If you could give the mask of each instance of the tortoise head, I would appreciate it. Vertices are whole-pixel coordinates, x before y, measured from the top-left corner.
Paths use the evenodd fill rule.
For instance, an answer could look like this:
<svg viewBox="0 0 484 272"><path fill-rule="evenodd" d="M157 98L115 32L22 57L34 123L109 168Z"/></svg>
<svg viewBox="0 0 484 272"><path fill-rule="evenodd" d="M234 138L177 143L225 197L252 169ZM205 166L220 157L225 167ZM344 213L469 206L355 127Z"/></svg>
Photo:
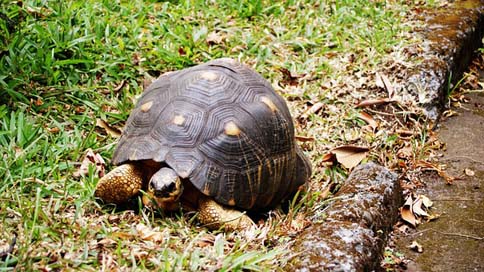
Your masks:
<svg viewBox="0 0 484 272"><path fill-rule="evenodd" d="M163 167L156 172L151 178L148 185L148 195L152 197L161 208L167 210L173 210L182 194L183 190L182 182L180 178L172 168Z"/></svg>

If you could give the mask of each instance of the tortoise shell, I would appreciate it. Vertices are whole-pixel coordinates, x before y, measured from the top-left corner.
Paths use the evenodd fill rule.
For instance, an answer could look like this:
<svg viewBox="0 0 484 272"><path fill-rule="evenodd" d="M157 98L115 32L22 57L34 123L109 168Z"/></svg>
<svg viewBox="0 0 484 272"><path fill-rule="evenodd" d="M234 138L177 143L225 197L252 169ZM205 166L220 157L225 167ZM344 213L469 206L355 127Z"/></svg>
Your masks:
<svg viewBox="0 0 484 272"><path fill-rule="evenodd" d="M187 179L201 192L222 204L249 210L255 210L273 207L292 194L309 179L311 171L309 162L295 142L293 122L285 101L272 88L269 83L258 74L246 66L230 59L219 59L210 62L164 75L152 83L142 95L128 120L113 157L113 163L117 165L134 161L151 160L165 164L173 169L182 179Z"/></svg>

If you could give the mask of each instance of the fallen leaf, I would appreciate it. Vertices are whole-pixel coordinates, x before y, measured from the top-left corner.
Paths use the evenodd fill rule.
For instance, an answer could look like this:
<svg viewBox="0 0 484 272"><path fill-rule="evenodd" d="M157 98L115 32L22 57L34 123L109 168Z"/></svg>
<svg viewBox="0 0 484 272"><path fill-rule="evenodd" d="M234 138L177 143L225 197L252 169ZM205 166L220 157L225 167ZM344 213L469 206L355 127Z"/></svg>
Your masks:
<svg viewBox="0 0 484 272"><path fill-rule="evenodd" d="M411 195L409 195L406 200L405 204L400 209L400 213L403 220L409 223L414 227L416 226L416 219L413 213L412 209L413 199Z"/></svg>
<svg viewBox="0 0 484 272"><path fill-rule="evenodd" d="M467 176L474 176L475 174L476 173L472 170L468 168L467 167L464 171Z"/></svg>
<svg viewBox="0 0 484 272"><path fill-rule="evenodd" d="M421 198L417 197L417 198L414 202L412 206L413 213L418 216L422 216L427 217L430 215L423 209L422 210L423 201Z"/></svg>
<svg viewBox="0 0 484 272"><path fill-rule="evenodd" d="M324 106L325 104L321 102L318 102L314 104L303 113L299 118L304 120L308 118L311 114L315 114L321 110Z"/></svg>
<svg viewBox="0 0 484 272"><path fill-rule="evenodd" d="M396 131L397 135L398 134L405 137L406 136L411 136L415 133L414 132L410 130L398 129Z"/></svg>
<svg viewBox="0 0 484 272"><path fill-rule="evenodd" d="M423 248L420 244L415 241L414 241L407 247L419 253L422 253L423 252Z"/></svg>
<svg viewBox="0 0 484 272"><path fill-rule="evenodd" d="M456 116L459 114L456 111L452 110L447 110L443 112L442 115L442 116L446 118L454 116Z"/></svg>
<svg viewBox="0 0 484 272"><path fill-rule="evenodd" d="M419 195L419 198L421 198L424 206L427 208L430 208L433 204L433 203L427 196L423 195Z"/></svg>
<svg viewBox="0 0 484 272"><path fill-rule="evenodd" d="M388 98L379 98L377 99L370 99L364 100L355 105L355 107L366 107L374 105L387 104L385 103L393 102Z"/></svg>
<svg viewBox="0 0 484 272"><path fill-rule="evenodd" d="M51 133L55 134L59 132L61 130L57 127L53 127L51 128L47 128L47 130L50 134Z"/></svg>
<svg viewBox="0 0 484 272"><path fill-rule="evenodd" d="M440 218L441 214L430 214L426 219L427 222L433 221L434 220L438 220L436 219Z"/></svg>
<svg viewBox="0 0 484 272"><path fill-rule="evenodd" d="M315 138L310 136L303 136L297 135L295 136L296 140L297 140L301 142L310 142L315 140Z"/></svg>
<svg viewBox="0 0 484 272"><path fill-rule="evenodd" d="M211 246L214 244L215 236L211 234L204 234L204 235L197 239L195 239L194 244L198 247L202 247Z"/></svg>
<svg viewBox="0 0 484 272"><path fill-rule="evenodd" d="M303 77L306 75L302 74L297 74L292 72L288 69L283 67L279 68L283 76L283 82L290 85L295 85L298 83L298 79Z"/></svg>
<svg viewBox="0 0 484 272"><path fill-rule="evenodd" d="M322 199L326 199L331 193L331 186L326 186L326 188L321 192L320 196Z"/></svg>
<svg viewBox="0 0 484 272"><path fill-rule="evenodd" d="M123 88L126 83L126 82L127 81L123 80L117 85L119 86L116 86L113 90L113 92L117 93L118 92Z"/></svg>
<svg viewBox="0 0 484 272"><path fill-rule="evenodd" d="M165 236L164 232L160 232L158 227L154 228L151 228L141 223L136 226L136 230L138 235L142 240L156 242L154 243L162 242Z"/></svg>
<svg viewBox="0 0 484 272"><path fill-rule="evenodd" d="M90 165L95 165L96 169L98 173L99 177L103 177L105 174L105 166L106 164L104 160L99 153L94 153L91 148L87 149L79 169L75 172L73 174L74 177L79 177L88 174Z"/></svg>
<svg viewBox="0 0 484 272"><path fill-rule="evenodd" d="M378 123L375 121L371 115L363 111L362 111L358 114L358 118L362 119L363 120L374 130L378 127Z"/></svg>
<svg viewBox="0 0 484 272"><path fill-rule="evenodd" d="M394 94L394 90L393 86L388 78L388 77L383 74L376 72L376 85L386 90L389 98L393 98Z"/></svg>
<svg viewBox="0 0 484 272"><path fill-rule="evenodd" d="M119 238L124 240L128 240L132 238L133 238L134 235L126 232L116 231L117 232L112 232L112 237Z"/></svg>
<svg viewBox="0 0 484 272"><path fill-rule="evenodd" d="M397 157L403 159L407 159L412 157L413 151L413 150L412 146L405 146L397 151Z"/></svg>
<svg viewBox="0 0 484 272"><path fill-rule="evenodd" d="M226 37L219 32L213 31L207 35L206 42L210 45L218 44L222 44L226 38Z"/></svg>
<svg viewBox="0 0 484 272"><path fill-rule="evenodd" d="M114 138L119 138L121 135L121 131L118 129L109 125L108 123L101 119L97 118L96 121L96 126L103 128L107 133L109 135Z"/></svg>
<svg viewBox="0 0 484 272"><path fill-rule="evenodd" d="M104 248L108 248L113 246L117 244L118 243L114 240L109 238L104 238L97 242L99 246L100 245Z"/></svg>
<svg viewBox="0 0 484 272"><path fill-rule="evenodd" d="M366 157L369 150L369 148L365 147L361 147L349 145L344 145L346 146L340 146L335 148L329 151L332 153L336 156L336 160L344 166L349 169L350 169L356 166Z"/></svg>
<svg viewBox="0 0 484 272"><path fill-rule="evenodd" d="M421 160L416 163L415 167L424 167L430 170L433 170L437 171L438 175L446 180L447 184L452 184L456 177L451 176L444 171L440 165L436 165L426 161Z"/></svg>
<svg viewBox="0 0 484 272"><path fill-rule="evenodd" d="M40 97L36 99L34 103L35 103L36 106L40 106L44 104L44 103L42 99L42 97L41 99Z"/></svg>

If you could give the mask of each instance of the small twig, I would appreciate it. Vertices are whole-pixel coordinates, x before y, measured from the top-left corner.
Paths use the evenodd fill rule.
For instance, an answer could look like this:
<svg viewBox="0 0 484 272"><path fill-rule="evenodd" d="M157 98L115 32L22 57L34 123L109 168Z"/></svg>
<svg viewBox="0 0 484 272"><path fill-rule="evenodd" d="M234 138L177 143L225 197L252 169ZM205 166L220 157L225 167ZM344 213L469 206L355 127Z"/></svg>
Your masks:
<svg viewBox="0 0 484 272"><path fill-rule="evenodd" d="M367 110L372 113L380 115L390 116L394 116L394 114L390 113L388 113L380 111L374 110L370 108L367 109Z"/></svg>
<svg viewBox="0 0 484 272"><path fill-rule="evenodd" d="M477 240L483 240L484 238L484 237L480 237L463 234L457 233L453 233L443 232L435 230L434 231L444 235L456 236L461 237Z"/></svg>
<svg viewBox="0 0 484 272"><path fill-rule="evenodd" d="M475 199L463 198L442 198L438 199L432 199L435 201L475 201Z"/></svg>
<svg viewBox="0 0 484 272"><path fill-rule="evenodd" d="M37 183L43 186L47 187L47 183L42 180L35 177L28 177L30 178L25 178L24 181ZM50 188L50 190L55 192L59 194L64 194L65 192L61 190L54 188Z"/></svg>
<svg viewBox="0 0 484 272"><path fill-rule="evenodd" d="M484 161L480 161L467 156L454 156L447 158L443 158L443 160L450 160L460 158L467 159L477 163L484 164Z"/></svg>
<svg viewBox="0 0 484 272"><path fill-rule="evenodd" d="M412 235L413 236L421 234L426 232L429 231L433 230L433 228L430 228L423 230L413 233L408 234L408 235Z"/></svg>

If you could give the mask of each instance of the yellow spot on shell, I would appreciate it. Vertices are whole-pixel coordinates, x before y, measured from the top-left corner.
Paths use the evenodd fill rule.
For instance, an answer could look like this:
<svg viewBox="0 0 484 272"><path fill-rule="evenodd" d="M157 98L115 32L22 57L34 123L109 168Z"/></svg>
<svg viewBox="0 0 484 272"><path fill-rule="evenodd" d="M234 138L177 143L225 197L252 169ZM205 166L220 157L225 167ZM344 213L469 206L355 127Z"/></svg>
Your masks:
<svg viewBox="0 0 484 272"><path fill-rule="evenodd" d="M173 124L178 125L182 125L184 123L185 119L185 117L181 115L176 115L173 119Z"/></svg>
<svg viewBox="0 0 484 272"><path fill-rule="evenodd" d="M216 80L218 77L218 76L215 72L209 71L205 71L207 72L203 72L201 76L204 79L206 79L210 81Z"/></svg>
<svg viewBox="0 0 484 272"><path fill-rule="evenodd" d="M277 107L275 105L268 97L264 96L262 97L261 97L260 101L265 104L269 107L271 111L275 112L277 109Z"/></svg>
<svg viewBox="0 0 484 272"><path fill-rule="evenodd" d="M141 108L140 106L142 112L146 112L152 107L153 103L153 101L148 101L150 102L147 102L142 105L141 104Z"/></svg>
<svg viewBox="0 0 484 272"><path fill-rule="evenodd" d="M232 121L229 121L225 126L224 130L226 135L234 136L238 136L240 133L241 132L237 125Z"/></svg>

